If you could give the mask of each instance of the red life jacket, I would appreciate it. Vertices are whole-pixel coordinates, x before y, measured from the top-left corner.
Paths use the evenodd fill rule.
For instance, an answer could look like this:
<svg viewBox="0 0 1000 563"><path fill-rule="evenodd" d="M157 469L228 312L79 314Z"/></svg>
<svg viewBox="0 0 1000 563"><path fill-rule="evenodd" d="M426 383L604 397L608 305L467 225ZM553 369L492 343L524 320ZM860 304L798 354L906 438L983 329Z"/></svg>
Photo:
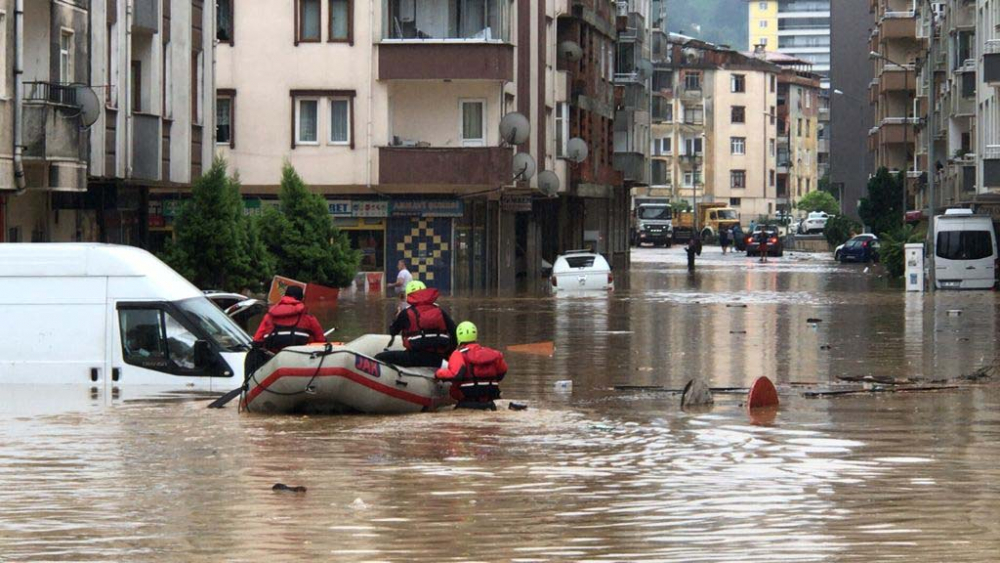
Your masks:
<svg viewBox="0 0 1000 563"><path fill-rule="evenodd" d="M452 381L452 387L457 386L462 400L478 402L487 402L499 399L501 395L499 385L506 375L507 367L502 355L499 351L476 344L471 344L460 350L464 364L464 372L459 379Z"/></svg>
<svg viewBox="0 0 1000 563"><path fill-rule="evenodd" d="M435 304L439 292L435 289L429 288L416 291L407 296L408 307L405 311L408 321L408 326L402 333L403 342L406 349L447 355L451 349L451 336L441 308Z"/></svg>

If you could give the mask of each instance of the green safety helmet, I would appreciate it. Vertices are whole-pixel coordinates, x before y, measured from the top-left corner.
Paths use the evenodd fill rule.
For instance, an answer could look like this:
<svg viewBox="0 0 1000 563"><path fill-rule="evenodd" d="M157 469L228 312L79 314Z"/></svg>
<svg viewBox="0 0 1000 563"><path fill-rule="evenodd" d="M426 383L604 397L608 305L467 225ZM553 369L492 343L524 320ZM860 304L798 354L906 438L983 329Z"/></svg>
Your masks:
<svg viewBox="0 0 1000 563"><path fill-rule="evenodd" d="M417 280L414 280L407 283L405 287L405 293L407 297L412 293L417 291L426 289L426 285L422 282Z"/></svg>
<svg viewBox="0 0 1000 563"><path fill-rule="evenodd" d="M476 326L472 323L468 321L464 321L457 326L456 333L458 345L476 342L478 338L478 331Z"/></svg>

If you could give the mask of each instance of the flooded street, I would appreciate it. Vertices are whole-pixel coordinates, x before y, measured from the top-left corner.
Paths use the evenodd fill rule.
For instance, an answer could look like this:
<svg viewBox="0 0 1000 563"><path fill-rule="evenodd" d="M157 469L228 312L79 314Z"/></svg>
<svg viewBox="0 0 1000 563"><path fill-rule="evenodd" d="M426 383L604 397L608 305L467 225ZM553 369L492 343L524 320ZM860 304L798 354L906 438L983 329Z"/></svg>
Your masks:
<svg viewBox="0 0 1000 563"><path fill-rule="evenodd" d="M996 383L934 393L886 394L807 399L800 392L849 375L949 380L995 362L998 302L996 292L905 294L861 266L839 266L824 256L790 253L767 264L707 247L694 275L686 271L682 249L633 251L632 273L613 295L574 297L449 298L443 301L456 319L476 322L483 343L495 347L553 341L553 357L507 353L511 368L503 396L530 404L528 412L447 412L399 417L309 417L238 415L235 406L208 411L205 401L115 401L103 408L99 398L68 412L53 406L61 392L28 403L0 399L0 561L678 561L992 561L1000 551L1000 387ZM716 387L743 387L763 374L777 382L783 405L776 414L751 417L742 406L744 395L717 395L714 409L682 412L676 393L613 389L617 385L681 388L690 377L703 377ZM340 327L340 338L385 330L395 301L346 296L324 325ZM306 494L276 493L270 487L277 482L308 487ZM572 380L572 390L556 390L558 380Z"/></svg>

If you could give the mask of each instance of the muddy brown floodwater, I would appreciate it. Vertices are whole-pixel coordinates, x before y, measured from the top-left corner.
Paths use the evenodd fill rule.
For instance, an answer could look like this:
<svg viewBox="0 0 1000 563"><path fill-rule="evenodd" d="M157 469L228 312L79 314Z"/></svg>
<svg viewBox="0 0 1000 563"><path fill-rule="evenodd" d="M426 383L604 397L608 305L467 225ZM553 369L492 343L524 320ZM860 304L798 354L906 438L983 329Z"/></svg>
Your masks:
<svg viewBox="0 0 1000 563"><path fill-rule="evenodd" d="M992 384L941 393L805 399L791 382L828 383L845 374L949 379L995 361L998 299L994 292L904 295L861 267L842 267L823 259L794 254L764 265L709 248L694 276L686 274L681 251L636 251L630 280L612 295L586 298L519 297L501 298L457 297L445 300L457 319L474 319L485 342L497 346L554 340L554 357L507 354L512 369L503 394L530 403L528 412L448 412L400 417L309 417L238 415L235 408L205 410L205 400L122 402L61 412L57 407L0 410L0 561L672 561L995 561L1000 553L1000 389ZM676 394L613 390L614 385L680 386L697 374L717 386L744 386L761 374L777 380L783 403L775 417L751 419L735 395L720 395L710 411L682 413ZM345 298L328 323L340 326L343 335L383 331L394 303L388 299ZM308 487L304 495L271 491L276 482ZM571 392L556 391L556 380L573 380Z"/></svg>

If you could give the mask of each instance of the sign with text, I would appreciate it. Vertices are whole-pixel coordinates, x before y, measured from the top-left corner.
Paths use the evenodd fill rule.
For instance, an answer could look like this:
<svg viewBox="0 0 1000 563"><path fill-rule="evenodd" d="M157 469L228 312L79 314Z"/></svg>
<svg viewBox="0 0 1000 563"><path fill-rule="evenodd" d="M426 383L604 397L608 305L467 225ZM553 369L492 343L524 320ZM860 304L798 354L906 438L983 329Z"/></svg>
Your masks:
<svg viewBox="0 0 1000 563"><path fill-rule="evenodd" d="M395 200L391 202L390 211L391 216L396 217L462 217L464 212L462 200Z"/></svg>
<svg viewBox="0 0 1000 563"><path fill-rule="evenodd" d="M532 197L529 195L516 195L504 194L501 199L501 209L506 212L521 213L528 213L532 211Z"/></svg>

